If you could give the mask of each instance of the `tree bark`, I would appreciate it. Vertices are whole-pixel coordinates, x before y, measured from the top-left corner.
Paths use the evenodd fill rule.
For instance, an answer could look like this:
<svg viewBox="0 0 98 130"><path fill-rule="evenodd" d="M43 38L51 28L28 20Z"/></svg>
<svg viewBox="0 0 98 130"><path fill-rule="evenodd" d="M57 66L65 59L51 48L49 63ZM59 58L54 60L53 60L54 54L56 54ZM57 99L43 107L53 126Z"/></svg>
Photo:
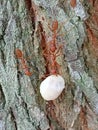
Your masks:
<svg viewBox="0 0 98 130"><path fill-rule="evenodd" d="M98 6L98 0L84 0L86 1L78 0L73 2L68 0L65 1L61 0L60 1L56 0L21 0L17 1L13 0L1 0L0 3L0 130L98 130L98 91L97 93L98 85L98 35L97 31L98 23ZM59 25L57 33L57 40L58 44L63 45L63 49L61 55L57 57L57 61L60 66L60 70L61 74L65 81L65 88L61 95L57 99L53 101L46 101L42 98L40 94L39 87L42 81L41 77L47 73L47 64L45 59L43 55L43 50L47 41L48 37L52 37L52 32L49 26L51 27L54 20L58 21ZM20 49L26 62L26 65L33 76L26 75L25 70L22 66L21 60L16 57L15 53L15 49Z"/></svg>

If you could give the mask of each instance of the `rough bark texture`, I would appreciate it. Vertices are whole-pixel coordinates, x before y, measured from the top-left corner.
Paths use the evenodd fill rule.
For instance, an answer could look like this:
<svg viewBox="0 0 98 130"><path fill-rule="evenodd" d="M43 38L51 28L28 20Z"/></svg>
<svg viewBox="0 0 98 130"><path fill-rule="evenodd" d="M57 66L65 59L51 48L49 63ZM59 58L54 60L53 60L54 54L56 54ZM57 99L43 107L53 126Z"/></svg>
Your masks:
<svg viewBox="0 0 98 130"><path fill-rule="evenodd" d="M0 130L97 130L98 128L98 66L98 12L98 0L78 0L73 3L69 0L28 0L0 0ZM40 26L45 34L47 41L47 37L52 35L52 33L48 26L49 23L51 27L51 25L53 20L58 20L59 24L58 35L60 34L62 36L58 36L57 40L59 44L63 44L63 50L62 55L58 57L57 61L61 65L60 70L65 81L65 88L61 95L56 100L47 102L43 100L41 96L39 91L39 87L41 82L41 78L46 72L46 65L44 57L43 58L44 39L42 40L43 33L41 31ZM22 50L25 58L28 61L27 64L30 69L32 76L27 76L24 71L21 67L21 63L15 55L15 49L18 48Z"/></svg>

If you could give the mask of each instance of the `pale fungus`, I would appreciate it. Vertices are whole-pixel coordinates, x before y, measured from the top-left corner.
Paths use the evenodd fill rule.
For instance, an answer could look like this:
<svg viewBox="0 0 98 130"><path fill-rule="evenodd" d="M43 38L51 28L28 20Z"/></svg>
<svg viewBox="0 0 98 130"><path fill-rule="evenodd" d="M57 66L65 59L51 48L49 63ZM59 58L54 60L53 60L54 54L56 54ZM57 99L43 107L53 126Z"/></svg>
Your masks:
<svg viewBox="0 0 98 130"><path fill-rule="evenodd" d="M64 79L59 75L52 75L48 76L45 80L43 80L40 86L40 91L41 95L44 99L48 101L51 100L55 100L61 93L65 87Z"/></svg>

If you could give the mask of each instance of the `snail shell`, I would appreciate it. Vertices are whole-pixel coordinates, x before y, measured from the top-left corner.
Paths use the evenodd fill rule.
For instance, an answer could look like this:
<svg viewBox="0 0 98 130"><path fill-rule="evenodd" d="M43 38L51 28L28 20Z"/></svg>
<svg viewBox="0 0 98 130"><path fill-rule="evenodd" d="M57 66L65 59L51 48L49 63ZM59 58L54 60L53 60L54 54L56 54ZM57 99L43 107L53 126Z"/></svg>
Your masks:
<svg viewBox="0 0 98 130"><path fill-rule="evenodd" d="M53 100L57 98L61 93L65 87L64 79L59 75L52 75L48 76L45 80L43 80L40 86L40 92L43 98L48 101L51 100Z"/></svg>

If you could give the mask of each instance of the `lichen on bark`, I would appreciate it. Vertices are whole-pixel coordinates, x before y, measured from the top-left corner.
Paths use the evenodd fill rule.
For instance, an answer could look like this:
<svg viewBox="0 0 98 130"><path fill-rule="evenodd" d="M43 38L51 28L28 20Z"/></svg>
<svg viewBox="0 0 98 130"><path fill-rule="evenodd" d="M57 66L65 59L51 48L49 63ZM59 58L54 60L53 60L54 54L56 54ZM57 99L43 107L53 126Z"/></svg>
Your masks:
<svg viewBox="0 0 98 130"><path fill-rule="evenodd" d="M1 93L3 95L3 99L1 103L0 113L0 121L1 121L0 125L1 129L11 130L22 130L26 129L31 130L31 129L35 130L40 128L41 129L47 129L49 128L48 121L46 117L44 112L41 110L36 102L36 97L35 90L33 90L37 87L37 83L35 82L34 81L32 85L32 80L37 79L39 78L35 76L39 74L35 74L31 79L23 73L20 67L17 64L17 60L14 53L15 49L15 48L19 48L23 50L24 56L27 52L28 56L32 54L33 56L31 57L34 57L34 53L32 52L33 48L33 38L32 34L33 34L32 22L30 21L30 17L27 11L27 9L24 1L12 1L8 0L10 1L1 1L0 4L1 15L0 16L1 24L0 33L1 31L0 38L1 36L0 53L0 82L2 90ZM31 59L32 63L31 65L32 67L36 63L37 59ZM19 70L22 74L18 72L17 67L18 69L20 68L20 70Z"/></svg>
<svg viewBox="0 0 98 130"><path fill-rule="evenodd" d="M70 1L46 0L24 0L26 1L21 0L17 1L13 0L1 0L0 3L0 129L7 130L53 130L61 130L65 129L72 130L80 130L78 129L87 130L96 130L98 127L97 116L98 112L97 97L98 95L97 90L98 82L97 78L98 73L97 60L97 34L95 28L98 24L95 11L98 11L96 6L98 2L97 0L95 2L86 0L87 4L83 1L77 0L76 7L72 8L70 5ZM58 20L59 25L58 34L61 34L57 38L57 42L64 45L62 54L57 60L61 67L62 76L65 80L65 89L58 99L48 102L44 101L41 96L39 92L39 86L41 82L41 77L46 72L45 68L46 64L42 53L41 38L40 36L42 32L40 32L39 27L39 20L46 35L46 41L47 37L52 35L51 31L48 27L48 23L51 26L53 20ZM15 55L15 49L17 48L21 49L27 62L29 68L33 75L30 77L26 75L21 67L21 63ZM92 8L96 10L92 12ZM95 25L92 25L94 21ZM87 11L89 14L88 16Z"/></svg>

